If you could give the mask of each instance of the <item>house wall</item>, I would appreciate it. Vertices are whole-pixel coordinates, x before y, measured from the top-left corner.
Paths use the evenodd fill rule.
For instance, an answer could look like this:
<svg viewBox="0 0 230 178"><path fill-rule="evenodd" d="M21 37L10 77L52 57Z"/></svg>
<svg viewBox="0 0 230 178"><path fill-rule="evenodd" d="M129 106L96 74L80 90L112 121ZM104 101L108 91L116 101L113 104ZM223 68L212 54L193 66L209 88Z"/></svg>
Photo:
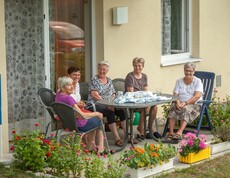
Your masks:
<svg viewBox="0 0 230 178"><path fill-rule="evenodd" d="M2 118L2 133L0 133L0 139L2 138L2 140L0 140L0 150L2 149L3 153L4 153L8 152L9 148L8 139L8 119L7 100L7 86L6 77L7 79L6 72L6 57L5 38L5 22L4 17L4 1L2 0L0 0L0 38L1 36L0 45L0 73L2 77ZM1 155L1 150L0 152L0 157Z"/></svg>
<svg viewBox="0 0 230 178"><path fill-rule="evenodd" d="M213 71L218 75L221 75L221 87L217 87L218 95L225 98L226 94L230 95L230 69L229 71L230 63L230 52L229 54L230 46L230 0L220 0L222 1L214 0L201 0L200 3L200 57L204 59L199 65L199 69Z"/></svg>
<svg viewBox="0 0 230 178"><path fill-rule="evenodd" d="M132 70L132 59L137 56L145 57L146 63L143 72L147 74L149 79L149 90L154 91L158 88L162 88L162 92L166 92L171 93L177 78L183 77L183 64L164 67L161 67L160 63L161 59L161 0L145 0L141 1L127 0L103 0L104 21L103 22L103 33L104 48L100 50L100 54L103 50L104 58L110 62L111 67L108 75L112 78L120 77L125 78L126 74ZM230 0L225 0L221 1L215 0L194 0L193 18L198 20L193 21L193 32L194 37L192 43L194 56L202 58L201 62L197 62L197 70L212 71L222 76L222 80L221 87L216 88L219 91L218 96L223 97L230 93L230 79L229 81L230 73L228 68L230 65L230 59L228 50L230 49L230 35L229 31L230 25ZM127 6L128 8L128 23L121 25L112 25L112 7Z"/></svg>
<svg viewBox="0 0 230 178"><path fill-rule="evenodd" d="M161 0L103 0L95 0L95 7L96 41L97 61L104 59L110 61L111 67L108 75L112 78L120 77L125 78L126 74L132 70L132 59L137 56L145 58L146 62L143 72L147 74L149 79L149 90L154 91L158 88L162 88L162 92L171 93L176 79L183 76L183 64L165 67L161 67L160 63L161 61ZM193 28L194 37L192 46L195 47L194 55L203 59L201 62L197 62L197 70L203 70L212 71L221 76L222 81L221 86L217 88L219 96L223 98L226 94L230 94L230 70L228 69L230 65L230 57L229 53L230 45L230 1L228 0L214 0L193 0L194 3L197 3L194 10L196 12L195 16L198 16L199 21L195 21ZM2 98L3 138L3 145L0 145L3 148L4 152L8 152L8 116L7 105L6 58L5 37L4 4L4 0L0 0L0 36L2 40L0 42L0 72L2 76ZM128 23L121 25L112 25L112 8L118 6L128 6Z"/></svg>

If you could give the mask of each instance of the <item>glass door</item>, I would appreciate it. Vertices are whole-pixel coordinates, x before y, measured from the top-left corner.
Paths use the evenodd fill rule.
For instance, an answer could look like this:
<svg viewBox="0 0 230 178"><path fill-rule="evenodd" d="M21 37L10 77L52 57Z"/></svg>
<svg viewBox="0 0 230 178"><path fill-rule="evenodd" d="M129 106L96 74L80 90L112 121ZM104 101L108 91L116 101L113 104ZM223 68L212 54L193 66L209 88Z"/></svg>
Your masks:
<svg viewBox="0 0 230 178"><path fill-rule="evenodd" d="M85 37L89 32L90 17L89 12L89 2L84 0L49 0L49 32L50 54L50 79L51 87L55 92L57 89L57 81L59 77L67 74L67 69L71 66L75 66L80 67L82 76L81 78L81 82L85 81L86 69L86 62L87 66L91 66L90 61L86 61L86 55L89 56L90 48L86 48L87 44L90 44L84 39L90 39Z"/></svg>

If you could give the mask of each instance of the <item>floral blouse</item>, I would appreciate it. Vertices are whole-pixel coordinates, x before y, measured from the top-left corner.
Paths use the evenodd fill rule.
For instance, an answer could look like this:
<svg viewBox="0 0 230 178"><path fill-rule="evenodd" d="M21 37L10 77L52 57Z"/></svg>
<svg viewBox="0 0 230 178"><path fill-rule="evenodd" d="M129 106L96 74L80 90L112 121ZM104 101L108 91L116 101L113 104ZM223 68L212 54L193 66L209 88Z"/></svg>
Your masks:
<svg viewBox="0 0 230 178"><path fill-rule="evenodd" d="M101 83L101 82L98 78L96 74L91 80L89 83L89 92L88 101L91 101L95 103L96 101L91 94L91 91L97 91L102 98L105 99L111 97L115 92L115 90L111 79L107 77L107 83L105 84Z"/></svg>

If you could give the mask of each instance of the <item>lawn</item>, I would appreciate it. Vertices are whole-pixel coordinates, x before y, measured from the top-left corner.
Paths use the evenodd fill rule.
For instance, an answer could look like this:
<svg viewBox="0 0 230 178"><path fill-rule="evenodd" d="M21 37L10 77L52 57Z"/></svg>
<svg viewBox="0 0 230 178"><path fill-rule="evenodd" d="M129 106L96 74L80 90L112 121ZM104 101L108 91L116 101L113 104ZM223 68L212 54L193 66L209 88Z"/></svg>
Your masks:
<svg viewBox="0 0 230 178"><path fill-rule="evenodd" d="M230 153L224 155L208 161L195 165L192 166L188 168L183 169L179 169L174 172L170 173L163 174L159 176L155 177L158 178L185 178L183 177L190 178L206 178L204 177L211 178L217 178L215 177L222 178L229 178L230 172L229 166L230 164Z"/></svg>
<svg viewBox="0 0 230 178"><path fill-rule="evenodd" d="M159 176L156 177L159 178L185 178L183 177L190 178L198 177L202 178L204 177L213 178L219 177L220 178L228 178L230 174L230 168L229 170L230 160L230 153L224 155L208 161L195 165L185 169L179 169L174 172L170 173L163 174ZM1 162L0 164L0 178L10 178L14 177L15 178L26 178L37 177L33 174L24 172L14 168L5 167Z"/></svg>

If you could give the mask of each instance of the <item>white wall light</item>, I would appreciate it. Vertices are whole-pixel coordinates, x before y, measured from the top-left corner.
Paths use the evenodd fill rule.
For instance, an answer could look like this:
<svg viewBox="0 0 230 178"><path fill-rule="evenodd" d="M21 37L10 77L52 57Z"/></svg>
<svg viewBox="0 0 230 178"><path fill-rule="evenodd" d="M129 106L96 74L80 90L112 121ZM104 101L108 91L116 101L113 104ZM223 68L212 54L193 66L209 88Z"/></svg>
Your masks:
<svg viewBox="0 0 230 178"><path fill-rule="evenodd" d="M128 23L128 7L114 7L113 10L113 24L115 25L119 25L123 24Z"/></svg>

